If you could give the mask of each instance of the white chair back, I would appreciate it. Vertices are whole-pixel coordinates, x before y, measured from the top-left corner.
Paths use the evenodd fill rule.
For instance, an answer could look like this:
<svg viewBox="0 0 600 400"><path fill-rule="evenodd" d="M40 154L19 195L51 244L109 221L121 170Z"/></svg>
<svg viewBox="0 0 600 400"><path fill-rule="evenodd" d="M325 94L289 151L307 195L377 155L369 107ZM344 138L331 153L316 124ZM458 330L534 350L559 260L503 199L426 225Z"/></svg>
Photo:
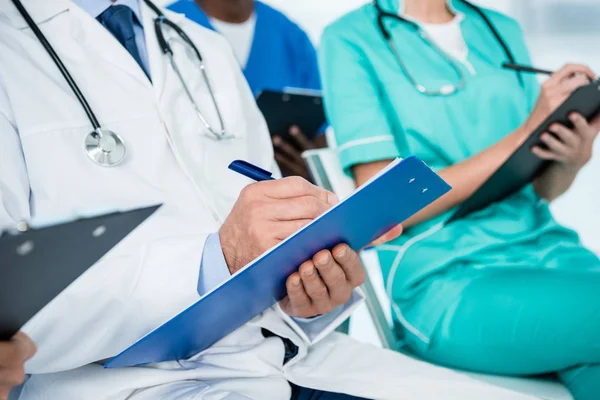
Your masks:
<svg viewBox="0 0 600 400"><path fill-rule="evenodd" d="M380 341L383 347L395 350L399 350L392 326L391 307L385 291L382 275L377 255L375 250L363 250L360 255L366 271L366 279L363 287L366 297L366 304L372 321ZM333 192L341 199L348 197L356 188L354 181L343 172L335 150L328 148L307 151L303 153L303 157L308 166L314 180L317 185Z"/></svg>

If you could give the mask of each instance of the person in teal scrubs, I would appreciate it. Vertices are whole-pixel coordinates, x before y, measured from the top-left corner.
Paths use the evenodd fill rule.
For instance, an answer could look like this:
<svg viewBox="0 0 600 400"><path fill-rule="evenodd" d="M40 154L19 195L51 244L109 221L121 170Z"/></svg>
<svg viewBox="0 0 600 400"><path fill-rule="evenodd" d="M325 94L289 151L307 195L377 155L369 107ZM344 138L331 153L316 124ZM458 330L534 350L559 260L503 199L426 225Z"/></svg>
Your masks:
<svg viewBox="0 0 600 400"><path fill-rule="evenodd" d="M530 59L519 24L505 15L458 0L380 0L375 4L368 4L344 16L326 28L321 41L320 58L326 108L337 138L339 155L343 169L361 185L396 157L418 156L441 175L454 190L405 223L406 234L378 250L387 290L392 300L397 338L424 359L447 366L486 373L523 376L556 373L578 400L600 399L600 259L581 244L577 234L555 222L548 204L569 188L581 168L590 160L593 142L600 130L600 118L588 123L580 115L572 114L573 130L556 124L542 138L547 148L531 148L535 155L555 162L532 184L504 200L448 225L443 224L459 204L470 196L571 92L595 76L585 65L567 65L555 73L540 87L535 76L504 69L500 66L507 61L530 65Z"/></svg>

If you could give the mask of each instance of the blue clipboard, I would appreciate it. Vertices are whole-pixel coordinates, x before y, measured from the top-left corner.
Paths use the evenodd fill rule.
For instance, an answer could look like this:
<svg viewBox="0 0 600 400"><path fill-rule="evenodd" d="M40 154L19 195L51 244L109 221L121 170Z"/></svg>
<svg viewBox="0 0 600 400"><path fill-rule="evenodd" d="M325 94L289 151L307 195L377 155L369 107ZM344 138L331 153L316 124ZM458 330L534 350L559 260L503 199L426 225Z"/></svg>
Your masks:
<svg viewBox="0 0 600 400"><path fill-rule="evenodd" d="M440 197L452 188L419 159L412 157L404 160L397 160L344 201L333 207L317 219L252 262L187 309L147 335L105 364L107 368L125 367L157 362L186 359L208 348L286 296L285 281L304 262L324 248L331 248L340 243L346 243L355 250L359 250Z"/></svg>

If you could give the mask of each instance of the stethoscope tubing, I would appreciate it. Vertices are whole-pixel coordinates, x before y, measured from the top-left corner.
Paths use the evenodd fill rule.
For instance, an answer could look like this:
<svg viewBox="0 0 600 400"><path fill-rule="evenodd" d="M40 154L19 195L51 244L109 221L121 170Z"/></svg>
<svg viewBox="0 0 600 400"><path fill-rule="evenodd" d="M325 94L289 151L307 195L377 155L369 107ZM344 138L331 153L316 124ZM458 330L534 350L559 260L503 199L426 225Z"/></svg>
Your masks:
<svg viewBox="0 0 600 400"><path fill-rule="evenodd" d="M434 91L427 91L424 86L419 84L414 80L404 64L400 59L399 53L396 47L393 43L392 35L386 27L384 21L385 18L390 18L399 22L407 24L416 30L416 32L422 32L418 24L405 18L398 14L391 13L384 10L381 6L379 0L372 0L377 13L377 24L383 37L389 45L395 57L396 61L400 60L399 63L401 68L405 74L417 88L422 87L418 90L425 94L434 94ZM477 6L466 0L461 1L473 10L479 15L502 48L509 62L515 64L515 59L509 47L487 15ZM447 57L445 52L429 40L427 40L456 70L457 67L451 57ZM523 78L520 72L516 71L520 86L524 86ZM456 73L464 79L462 72L459 68ZM459 84L455 85L457 89L464 87L465 81L463 85ZM427 38L420 34L425 39Z"/></svg>
<svg viewBox="0 0 600 400"><path fill-rule="evenodd" d="M154 24L156 34L159 46L164 54L168 56L172 65L182 84L187 95L192 103L197 114L207 130L217 139L221 139L226 137L224 121L206 71L203 58L198 48L185 32L176 24L168 19L156 5L151 0L144 0L145 4L157 14ZM201 113L184 79L180 70L174 60L174 53L168 41L165 37L162 28L163 23L167 25L175 31L187 45L191 47L200 63L200 67L203 78L207 84L210 95L215 106L221 128L220 132L215 131ZM69 71L50 43L32 18L20 0L12 0L15 6L53 61L81 105L97 137L101 137L103 130L101 125L92 108Z"/></svg>
<svg viewBox="0 0 600 400"><path fill-rule="evenodd" d="M101 132L101 126L96 116L86 98L81 91L70 73L52 46L33 20L23 5L20 0L12 0L16 8L32 30L35 35L52 59L75 95L85 112L91 124L96 132Z"/></svg>
<svg viewBox="0 0 600 400"><path fill-rule="evenodd" d="M153 4L148 0L144 0L148 6L157 12L158 16L154 22L154 26L159 46L163 54L169 58L172 67L179 79L189 100L190 100L198 117L206 129L217 139L222 139L227 135L222 114L218 106L217 100L206 70L203 58L198 48L185 32L176 24L166 18L162 12ZM213 103L215 107L221 130L218 132L214 130L203 115L186 83L182 73L175 60L173 50L165 36L162 27L164 23L174 30L194 52L198 60L201 73L206 84Z"/></svg>

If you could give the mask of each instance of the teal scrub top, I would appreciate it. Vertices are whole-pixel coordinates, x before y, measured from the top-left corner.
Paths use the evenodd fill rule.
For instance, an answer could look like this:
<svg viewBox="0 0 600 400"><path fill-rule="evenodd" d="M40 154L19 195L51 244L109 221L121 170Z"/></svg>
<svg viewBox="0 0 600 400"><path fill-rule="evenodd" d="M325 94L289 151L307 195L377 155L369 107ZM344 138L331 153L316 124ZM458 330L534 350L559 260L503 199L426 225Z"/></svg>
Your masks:
<svg viewBox="0 0 600 400"><path fill-rule="evenodd" d="M476 73L471 72L459 61L467 80L466 87L453 95L433 97L420 94L404 75L377 26L375 7L371 3L344 16L325 29L320 46L320 64L327 114L336 134L341 165L349 174L353 165L414 155L420 158L435 170L441 170L466 159L495 144L522 124L534 106L540 89L534 75L523 75L521 85L515 72L502 69L501 64L507 60L503 49L480 16L460 0L448 2L455 12L463 14L461 29L469 51L467 60ZM484 269L511 268L571 268L600 266L598 258L582 246L576 233L557 224L551 214L547 202L539 198L530 186L513 196L447 226L441 226L453 210L407 230L402 237L378 250L385 281L393 300L395 319L426 346L440 317L471 280ZM456 74L450 65L408 25L387 18L385 22L404 62L417 81L429 88L437 88L450 82L457 82ZM513 19L492 10L482 9L507 43L517 63L531 64L520 26ZM402 9L399 0L380 0L383 9L396 14ZM415 299L424 294L433 299L423 310ZM441 284L440 276L451 277L450 283ZM389 273L393 267L396 272L392 280Z"/></svg>

